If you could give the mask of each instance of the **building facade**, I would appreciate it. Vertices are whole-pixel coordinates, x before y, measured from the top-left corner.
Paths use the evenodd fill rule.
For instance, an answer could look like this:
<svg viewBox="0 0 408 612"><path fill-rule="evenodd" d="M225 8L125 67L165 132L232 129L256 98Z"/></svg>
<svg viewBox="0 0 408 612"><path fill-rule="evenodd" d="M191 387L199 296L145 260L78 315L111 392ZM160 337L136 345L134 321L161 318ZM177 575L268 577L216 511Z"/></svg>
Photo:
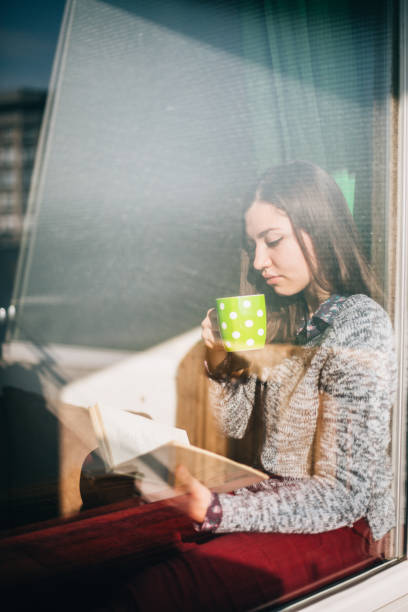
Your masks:
<svg viewBox="0 0 408 612"><path fill-rule="evenodd" d="M31 177L40 128L46 99L46 91L22 89L16 91L0 94L0 247L5 248L18 245L21 237L23 215L26 210Z"/></svg>

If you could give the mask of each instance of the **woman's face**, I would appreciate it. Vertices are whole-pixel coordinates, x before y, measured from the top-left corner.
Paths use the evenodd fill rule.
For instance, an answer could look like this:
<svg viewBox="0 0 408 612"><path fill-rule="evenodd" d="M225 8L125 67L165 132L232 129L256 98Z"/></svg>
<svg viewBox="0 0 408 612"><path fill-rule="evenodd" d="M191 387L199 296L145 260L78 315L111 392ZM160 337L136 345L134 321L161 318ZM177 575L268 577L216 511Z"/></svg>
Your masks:
<svg viewBox="0 0 408 612"><path fill-rule="evenodd" d="M260 272L268 285L272 287L277 294L284 296L294 295L307 288L311 282L312 278L310 270L293 230L291 222L286 213L270 203L255 201L248 210L245 216L247 237L249 245L254 251L253 267ZM303 239L313 262L314 256L312 243L309 235L302 231Z"/></svg>

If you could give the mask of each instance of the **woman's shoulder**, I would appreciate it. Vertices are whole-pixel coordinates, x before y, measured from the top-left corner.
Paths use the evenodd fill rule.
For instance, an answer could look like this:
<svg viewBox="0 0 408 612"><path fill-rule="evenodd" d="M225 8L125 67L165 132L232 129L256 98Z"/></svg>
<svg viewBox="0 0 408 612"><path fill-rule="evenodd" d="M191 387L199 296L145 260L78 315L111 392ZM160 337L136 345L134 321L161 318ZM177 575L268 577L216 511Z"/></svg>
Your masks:
<svg viewBox="0 0 408 612"><path fill-rule="evenodd" d="M382 306L368 296L363 294L356 294L347 297L341 305L337 315L332 322L332 326L337 336L343 336L348 341L355 339L361 341L366 341L371 344L371 338L376 346L393 337L392 325L389 316Z"/></svg>
<svg viewBox="0 0 408 612"><path fill-rule="evenodd" d="M382 306L372 298L364 294L352 294L354 295L346 296L338 312L344 316L359 312L360 313L367 313L368 315L383 316L388 318L388 315Z"/></svg>

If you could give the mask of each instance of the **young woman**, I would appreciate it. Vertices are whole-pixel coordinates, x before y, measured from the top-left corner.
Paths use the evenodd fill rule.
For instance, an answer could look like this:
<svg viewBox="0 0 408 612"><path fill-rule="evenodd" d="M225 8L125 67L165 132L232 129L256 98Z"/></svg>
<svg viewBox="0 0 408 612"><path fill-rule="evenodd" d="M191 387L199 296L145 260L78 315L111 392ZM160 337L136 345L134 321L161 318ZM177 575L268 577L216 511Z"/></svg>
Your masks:
<svg viewBox="0 0 408 612"><path fill-rule="evenodd" d="M264 470L283 479L278 485L275 478L251 490L245 489L234 495L212 496L184 473L185 483L191 494L189 513L196 521L204 521L203 528L220 532L243 531L277 531L287 533L317 533L350 525L366 516L375 540L381 538L394 524L394 509L391 491L391 471L388 454L390 435L390 415L396 386L396 368L391 324L385 311L370 297L375 287L375 281L360 249L353 220L341 191L333 179L321 169L311 163L293 162L271 169L261 180L245 217L248 262L244 293L264 291L269 307L269 346L259 356L245 355L247 367L242 368L242 355L234 358L222 350L209 312L202 324L202 336L210 352L209 367L219 420L226 434L238 438L243 437L255 403L257 388L260 394L265 433L260 462ZM298 345L300 349L270 369L267 358L274 352L274 342L285 342ZM260 359L263 367L256 367L257 376L251 373L251 362ZM264 373L259 390L259 371Z"/></svg>
<svg viewBox="0 0 408 612"><path fill-rule="evenodd" d="M371 551L373 542L382 538L394 525L394 507L391 492L391 469L388 455L391 409L395 395L396 371L391 323L385 311L371 297L376 284L360 249L351 214L337 184L324 170L305 162L293 162L271 169L261 180L245 214L246 248L243 257L242 293L265 293L268 311L268 344L263 350L237 354L224 352L210 310L202 324L202 336L209 352L207 367L211 381L214 405L220 425L228 437L243 438L254 410L260 411L263 428L259 464L271 477L262 483L227 494L213 494L180 466L178 476L184 488L184 510L200 531L228 535L180 547L179 555L144 572L130 587L141 610L155 609L165 599L167 610L246 610L276 598L285 598L327 580L376 561Z"/></svg>

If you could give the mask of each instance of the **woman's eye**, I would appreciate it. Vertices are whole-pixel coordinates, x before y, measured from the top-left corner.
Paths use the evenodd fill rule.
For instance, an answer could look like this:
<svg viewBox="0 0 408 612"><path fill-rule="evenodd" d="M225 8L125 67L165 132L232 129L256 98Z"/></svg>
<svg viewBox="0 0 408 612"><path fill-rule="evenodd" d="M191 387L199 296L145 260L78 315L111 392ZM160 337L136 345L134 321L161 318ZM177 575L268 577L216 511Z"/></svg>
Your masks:
<svg viewBox="0 0 408 612"><path fill-rule="evenodd" d="M279 238L274 240L270 240L266 241L267 248L268 247L275 247L281 242L282 238L282 237Z"/></svg>

